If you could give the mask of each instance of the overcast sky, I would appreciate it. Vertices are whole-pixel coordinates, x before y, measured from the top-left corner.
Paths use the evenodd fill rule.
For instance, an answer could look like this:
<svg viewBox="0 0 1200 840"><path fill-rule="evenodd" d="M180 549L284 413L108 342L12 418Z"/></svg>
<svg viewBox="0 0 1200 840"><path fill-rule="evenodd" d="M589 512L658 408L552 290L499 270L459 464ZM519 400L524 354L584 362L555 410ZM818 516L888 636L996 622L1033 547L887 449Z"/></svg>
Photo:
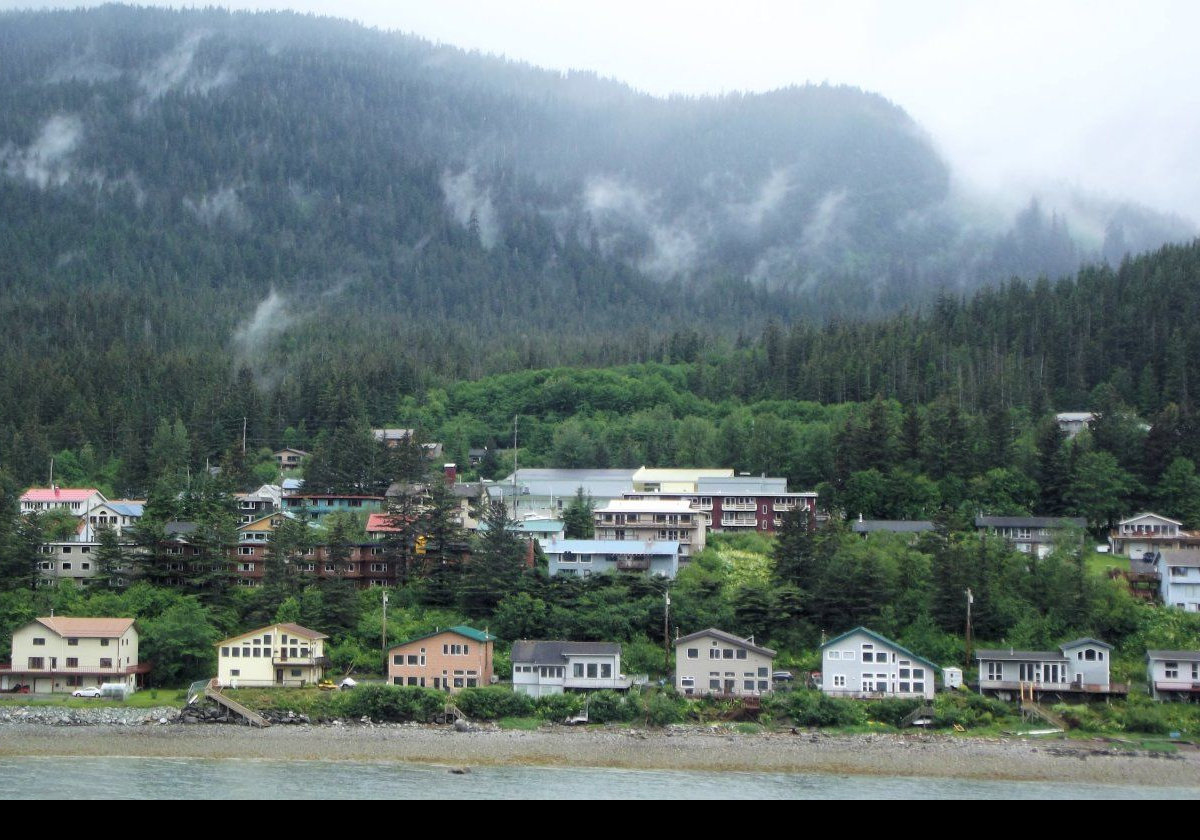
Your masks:
<svg viewBox="0 0 1200 840"><path fill-rule="evenodd" d="M373 26L410 32L437 41L561 69L589 69L655 94L766 90L808 81L851 84L883 94L909 111L930 133L968 185L1016 198L1035 185L1075 186L1113 198L1129 198L1200 221L1200 169L1195 160L1200 141L1200 2L1154 1L1010 0L972 3L943 0L800 0L720 2L665 0L565 0L561 2L457 0L231 0L232 8L287 8L351 18ZM28 7L32 3L0 0L0 9Z"/></svg>

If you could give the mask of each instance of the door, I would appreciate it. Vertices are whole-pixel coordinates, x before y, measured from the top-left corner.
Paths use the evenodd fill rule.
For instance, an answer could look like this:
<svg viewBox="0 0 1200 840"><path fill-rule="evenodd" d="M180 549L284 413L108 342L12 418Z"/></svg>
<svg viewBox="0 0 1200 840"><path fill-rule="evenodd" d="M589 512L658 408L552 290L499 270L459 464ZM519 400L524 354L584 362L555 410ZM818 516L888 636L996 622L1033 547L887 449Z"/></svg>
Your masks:
<svg viewBox="0 0 1200 840"><path fill-rule="evenodd" d="M283 684L284 681L283 676L283 668L276 668L276 684Z"/></svg>
<svg viewBox="0 0 1200 840"><path fill-rule="evenodd" d="M724 684L724 690L725 694L731 695L736 693L736 680L725 679Z"/></svg>

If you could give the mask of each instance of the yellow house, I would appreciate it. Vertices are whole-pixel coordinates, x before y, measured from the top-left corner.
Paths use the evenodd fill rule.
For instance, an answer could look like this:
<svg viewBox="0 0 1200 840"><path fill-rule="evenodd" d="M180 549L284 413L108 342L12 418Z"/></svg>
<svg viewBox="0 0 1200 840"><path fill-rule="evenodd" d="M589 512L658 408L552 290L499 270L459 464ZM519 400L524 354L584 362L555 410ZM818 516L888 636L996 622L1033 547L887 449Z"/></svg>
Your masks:
<svg viewBox="0 0 1200 840"><path fill-rule="evenodd" d="M221 686L231 687L300 686L315 684L321 680L327 661L324 651L326 635L292 623L276 623L218 642L218 681Z"/></svg>
<svg viewBox="0 0 1200 840"><path fill-rule="evenodd" d="M138 657L139 637L132 618L80 617L51 617L37 619L13 632L10 666L0 668L0 690L9 690L18 685L26 685L35 693L70 692L80 688L112 684L122 684L135 691L140 677L149 671L149 666L140 665Z"/></svg>

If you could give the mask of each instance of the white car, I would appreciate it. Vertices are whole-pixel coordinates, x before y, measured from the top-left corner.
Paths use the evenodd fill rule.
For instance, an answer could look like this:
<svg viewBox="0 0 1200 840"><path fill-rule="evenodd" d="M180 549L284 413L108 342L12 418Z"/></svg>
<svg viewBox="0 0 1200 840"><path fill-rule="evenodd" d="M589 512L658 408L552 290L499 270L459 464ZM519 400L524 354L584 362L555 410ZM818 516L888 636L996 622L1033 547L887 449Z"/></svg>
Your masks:
<svg viewBox="0 0 1200 840"><path fill-rule="evenodd" d="M85 688L81 688L71 693L73 697L98 698L102 696L102 691L100 687L89 687Z"/></svg>

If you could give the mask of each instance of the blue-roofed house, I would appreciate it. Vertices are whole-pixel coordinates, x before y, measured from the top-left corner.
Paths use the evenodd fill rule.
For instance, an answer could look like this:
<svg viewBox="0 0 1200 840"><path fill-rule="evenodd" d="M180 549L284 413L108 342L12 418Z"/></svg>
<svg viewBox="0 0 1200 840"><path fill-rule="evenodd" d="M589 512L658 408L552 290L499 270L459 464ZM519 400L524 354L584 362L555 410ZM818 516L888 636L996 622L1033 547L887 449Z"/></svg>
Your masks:
<svg viewBox="0 0 1200 840"><path fill-rule="evenodd" d="M564 540L542 542L541 547L549 562L549 576L570 575L582 577L611 572L635 572L674 579L678 571L679 542L671 540L643 542L627 540Z"/></svg>
<svg viewBox="0 0 1200 840"><path fill-rule="evenodd" d="M87 527L81 533L81 538L89 541L98 539L99 530L105 527L110 527L120 536L125 530L134 527L143 515L145 502L140 500L114 500L107 501L92 508L87 512Z"/></svg>

